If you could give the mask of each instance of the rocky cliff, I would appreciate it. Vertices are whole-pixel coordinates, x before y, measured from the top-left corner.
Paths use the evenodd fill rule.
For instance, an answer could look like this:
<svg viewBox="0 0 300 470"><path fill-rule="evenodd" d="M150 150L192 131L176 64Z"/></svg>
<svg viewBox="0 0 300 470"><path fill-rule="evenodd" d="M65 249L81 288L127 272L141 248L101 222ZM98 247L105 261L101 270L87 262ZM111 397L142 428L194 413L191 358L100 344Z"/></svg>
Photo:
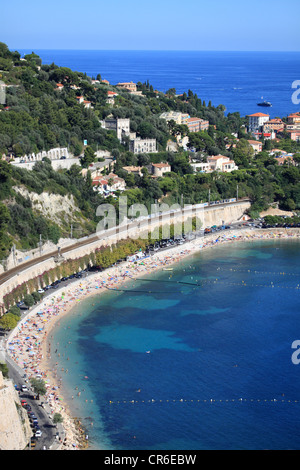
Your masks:
<svg viewBox="0 0 300 470"><path fill-rule="evenodd" d="M28 443L32 434L28 417L25 409L21 405L18 394L15 389L13 383L9 380L4 379L0 371L0 450L23 450Z"/></svg>

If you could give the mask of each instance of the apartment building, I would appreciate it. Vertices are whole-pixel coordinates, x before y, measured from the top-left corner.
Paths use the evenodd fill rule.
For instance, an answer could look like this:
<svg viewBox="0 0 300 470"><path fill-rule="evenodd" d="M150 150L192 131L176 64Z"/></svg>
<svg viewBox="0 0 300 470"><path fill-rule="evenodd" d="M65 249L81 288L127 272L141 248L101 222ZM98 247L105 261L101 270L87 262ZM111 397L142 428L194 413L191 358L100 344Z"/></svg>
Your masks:
<svg viewBox="0 0 300 470"><path fill-rule="evenodd" d="M296 113L293 113L288 116L288 124L294 125L296 124L300 124L300 112Z"/></svg>
<svg viewBox="0 0 300 470"><path fill-rule="evenodd" d="M157 153L157 150L156 139L142 139L138 137L129 141L129 151L136 154L145 153Z"/></svg>
<svg viewBox="0 0 300 470"><path fill-rule="evenodd" d="M181 125L187 125L189 129L190 132L198 132L203 130L207 130L209 127L209 121L204 120L196 117L192 117L191 118L189 114L173 111L169 111L169 112L162 113L160 116L161 119L165 119L168 122L172 120L176 122L176 124Z"/></svg>
<svg viewBox="0 0 300 470"><path fill-rule="evenodd" d="M201 131L208 130L209 126L209 121L204 120L196 117L188 118L187 117L185 124L188 126L189 132L197 132Z"/></svg>
<svg viewBox="0 0 300 470"><path fill-rule="evenodd" d="M285 128L285 123L279 118L275 118L266 122L263 126L263 132L266 133L271 132L269 131L282 132Z"/></svg>
<svg viewBox="0 0 300 470"><path fill-rule="evenodd" d="M293 130L287 130L287 132L290 136L291 140L298 142L300 141L300 130L295 129Z"/></svg>
<svg viewBox="0 0 300 470"><path fill-rule="evenodd" d="M260 113L256 113L248 116L249 120L249 132L251 133L256 131L260 131L261 129L268 120L269 122L270 117L268 114Z"/></svg>
<svg viewBox="0 0 300 470"><path fill-rule="evenodd" d="M107 119L101 122L102 127L107 130L111 130L116 132L117 133L117 137L121 143L124 136L129 136L130 134L130 119L128 118L110 118L112 119Z"/></svg>

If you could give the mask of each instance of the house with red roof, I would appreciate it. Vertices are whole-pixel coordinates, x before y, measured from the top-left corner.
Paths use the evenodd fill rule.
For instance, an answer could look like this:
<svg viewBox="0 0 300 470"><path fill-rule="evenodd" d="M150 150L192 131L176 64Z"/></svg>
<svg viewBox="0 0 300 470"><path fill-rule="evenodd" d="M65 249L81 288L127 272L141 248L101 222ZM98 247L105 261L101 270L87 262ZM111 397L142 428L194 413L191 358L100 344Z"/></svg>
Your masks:
<svg viewBox="0 0 300 470"><path fill-rule="evenodd" d="M248 114L249 122L249 127L248 129L250 133L263 130L262 129L262 128L267 121L269 121L270 117L268 114L260 113L261 112L249 115Z"/></svg>
<svg viewBox="0 0 300 470"><path fill-rule="evenodd" d="M83 101L84 107L88 109L92 107L91 102L86 100Z"/></svg>
<svg viewBox="0 0 300 470"><path fill-rule="evenodd" d="M227 157L222 155L216 155L218 156L213 156L207 157L207 161L209 165L209 170L212 171L231 172L235 170L238 170L238 166L236 165L234 161Z"/></svg>
<svg viewBox="0 0 300 470"><path fill-rule="evenodd" d="M248 140L248 142L253 149L255 153L263 151L262 150L262 142L260 142L256 140Z"/></svg>
<svg viewBox="0 0 300 470"><path fill-rule="evenodd" d="M118 93L108 90L107 92L107 96L106 103L109 104L114 105L115 101L115 97L118 96Z"/></svg>
<svg viewBox="0 0 300 470"><path fill-rule="evenodd" d="M288 124L293 124L291 125L300 124L300 112L296 113L293 113L288 116Z"/></svg>
<svg viewBox="0 0 300 470"><path fill-rule="evenodd" d="M271 131L279 132L283 132L285 128L285 123L279 118L275 118L266 122L263 126L263 132L267 133Z"/></svg>
<svg viewBox="0 0 300 470"><path fill-rule="evenodd" d="M156 177L161 177L166 173L171 172L171 165L168 163L152 163L151 166L152 174Z"/></svg>
<svg viewBox="0 0 300 470"><path fill-rule="evenodd" d="M119 177L113 173L108 174L110 175L104 176L99 176L95 177L92 181L92 185L94 190L100 192L101 194L108 195L115 192L116 191L123 191L126 189L126 185L125 180Z"/></svg>
<svg viewBox="0 0 300 470"><path fill-rule="evenodd" d="M189 130L189 132L197 132L205 130L208 130L209 126L209 121L205 120L195 117L190 117L188 118L187 118L185 123L187 126Z"/></svg>

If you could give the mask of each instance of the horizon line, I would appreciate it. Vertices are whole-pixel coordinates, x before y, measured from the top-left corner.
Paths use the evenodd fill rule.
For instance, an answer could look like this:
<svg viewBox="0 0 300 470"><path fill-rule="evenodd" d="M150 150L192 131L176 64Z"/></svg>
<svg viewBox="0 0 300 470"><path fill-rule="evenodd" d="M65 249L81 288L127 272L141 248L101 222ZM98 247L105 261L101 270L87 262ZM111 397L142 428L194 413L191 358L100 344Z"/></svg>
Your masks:
<svg viewBox="0 0 300 470"><path fill-rule="evenodd" d="M300 50L236 50L230 49L226 50L210 49L175 49L103 49L69 48L43 48L35 47L36 50L45 51L88 51L123 52L240 52L263 53L299 53ZM35 50L31 47L23 47L21 48L17 48L17 50Z"/></svg>

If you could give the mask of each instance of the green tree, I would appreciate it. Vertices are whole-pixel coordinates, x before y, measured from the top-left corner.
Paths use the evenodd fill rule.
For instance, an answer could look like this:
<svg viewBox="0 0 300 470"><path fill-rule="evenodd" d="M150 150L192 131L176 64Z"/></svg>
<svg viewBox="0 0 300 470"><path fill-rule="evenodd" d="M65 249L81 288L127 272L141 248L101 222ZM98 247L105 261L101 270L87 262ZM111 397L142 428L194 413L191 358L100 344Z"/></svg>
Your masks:
<svg viewBox="0 0 300 470"><path fill-rule="evenodd" d="M9 312L19 318L21 316L21 312L20 308L16 306L12 306L11 308L10 306Z"/></svg>
<svg viewBox="0 0 300 470"><path fill-rule="evenodd" d="M55 413L53 417L53 422L56 426L58 423L62 423L63 422L63 418L61 414L59 413Z"/></svg>
<svg viewBox="0 0 300 470"><path fill-rule="evenodd" d="M45 395L47 390L46 387L45 383L43 380L35 378L32 378L30 382L32 387L34 391L38 396L38 400L40 395Z"/></svg>
<svg viewBox="0 0 300 470"><path fill-rule="evenodd" d="M91 146L87 146L84 151L84 156L80 161L81 164L83 168L88 168L90 165L91 164L95 162L96 156L94 151Z"/></svg>
<svg viewBox="0 0 300 470"><path fill-rule="evenodd" d="M39 302L41 300L42 296L43 295L37 292L34 292L31 294L33 298L35 303Z"/></svg>
<svg viewBox="0 0 300 470"><path fill-rule="evenodd" d="M33 296L29 294L26 294L24 297L24 305L25 303L26 307L30 307L34 305L35 302Z"/></svg>
<svg viewBox="0 0 300 470"><path fill-rule="evenodd" d="M28 54L24 56L24 60L25 59L29 62L34 64L35 65L41 66L42 62L41 58L36 54L33 52L30 54Z"/></svg>
<svg viewBox="0 0 300 470"><path fill-rule="evenodd" d="M7 331L14 329L17 325L18 323L18 319L14 314L10 313L7 313L1 317L0 320L0 328Z"/></svg>

